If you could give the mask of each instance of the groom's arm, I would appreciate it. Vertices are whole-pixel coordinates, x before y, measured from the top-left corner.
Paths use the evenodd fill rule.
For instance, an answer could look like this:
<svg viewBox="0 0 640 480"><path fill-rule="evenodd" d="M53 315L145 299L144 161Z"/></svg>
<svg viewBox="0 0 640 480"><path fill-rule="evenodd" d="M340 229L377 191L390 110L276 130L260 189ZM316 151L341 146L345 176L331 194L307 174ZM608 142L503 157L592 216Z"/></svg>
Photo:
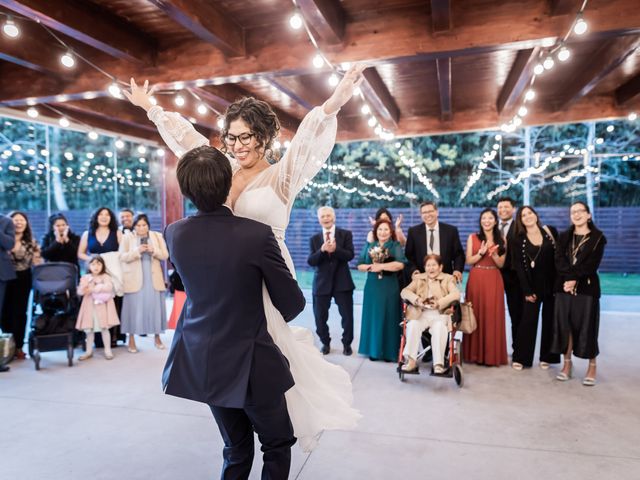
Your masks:
<svg viewBox="0 0 640 480"><path fill-rule="evenodd" d="M306 302L302 292L287 266L282 256L280 249L273 234L270 229L265 241L262 257L261 267L265 284L273 304L280 312L286 322L293 320L297 315L303 311Z"/></svg>

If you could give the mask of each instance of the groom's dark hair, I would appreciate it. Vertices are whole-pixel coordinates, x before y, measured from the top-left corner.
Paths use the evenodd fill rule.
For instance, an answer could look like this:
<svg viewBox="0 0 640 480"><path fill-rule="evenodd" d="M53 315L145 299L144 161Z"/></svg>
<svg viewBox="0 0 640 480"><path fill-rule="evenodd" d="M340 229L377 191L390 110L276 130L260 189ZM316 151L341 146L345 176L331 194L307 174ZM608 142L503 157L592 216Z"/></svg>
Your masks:
<svg viewBox="0 0 640 480"><path fill-rule="evenodd" d="M187 197L201 212L210 212L220 207L228 196L231 186L232 172L230 163L226 156L216 148L209 146L202 146L193 149L184 154L179 160L176 171L178 183L183 196Z"/></svg>

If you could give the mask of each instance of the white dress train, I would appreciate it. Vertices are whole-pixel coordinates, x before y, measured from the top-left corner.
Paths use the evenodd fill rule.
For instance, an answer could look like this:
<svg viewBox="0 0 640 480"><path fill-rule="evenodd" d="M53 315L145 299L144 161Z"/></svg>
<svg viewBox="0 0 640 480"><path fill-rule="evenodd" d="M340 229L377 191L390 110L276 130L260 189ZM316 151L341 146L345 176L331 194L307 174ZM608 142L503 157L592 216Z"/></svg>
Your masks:
<svg viewBox="0 0 640 480"><path fill-rule="evenodd" d="M287 406L298 443L305 452L311 451L316 445L320 433L327 429L353 429L361 417L360 413L352 407L353 400L351 380L347 372L341 367L327 362L315 346L312 332L308 329L287 324L272 303L266 288L263 284L263 299L268 330L274 341L288 360L295 384L286 394ZM315 107L304 119L282 159L256 176L239 196L232 208L236 215L256 220L271 226L281 249L284 258L291 272L295 276L294 265L284 241L284 234L288 225L291 209L297 194L311 178L318 173L333 148L337 127L336 115L326 115L321 107ZM176 113L164 111L156 106L149 110L148 115L169 147L178 157L189 149L208 144L208 140L197 132L189 122ZM234 175L239 168L235 159L230 159Z"/></svg>

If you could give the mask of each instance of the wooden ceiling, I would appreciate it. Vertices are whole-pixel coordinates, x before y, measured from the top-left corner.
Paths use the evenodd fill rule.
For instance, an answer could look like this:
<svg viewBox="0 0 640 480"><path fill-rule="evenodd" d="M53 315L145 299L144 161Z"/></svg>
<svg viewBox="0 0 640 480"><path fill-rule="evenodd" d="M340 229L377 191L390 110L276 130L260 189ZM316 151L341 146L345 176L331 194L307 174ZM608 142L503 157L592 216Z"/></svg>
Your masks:
<svg viewBox="0 0 640 480"><path fill-rule="evenodd" d="M23 33L16 40L0 34L0 107L22 109L38 104L43 115L56 116L43 105L49 105L68 117L100 129L157 140L155 130L142 111L109 95L107 88L111 81L95 68L80 60L74 69L63 68L58 59L64 51L45 27L101 70L122 81L148 79L168 93L156 95L160 104L194 119L199 129L213 139L217 134L217 115L231 102L244 95L254 95L274 106L283 124L283 139L290 137L308 110L330 96L329 68L315 69L310 61L316 53L304 30L293 30L287 22L294 9L293 0L0 0L0 12L11 15ZM513 116L532 77L537 55L569 30L583 0L297 0L298 6L324 54L335 66L347 62L368 62L362 93L381 124L398 136L497 128ZM568 39L572 57L536 79L537 96L524 120L524 125L620 117L640 107L640 11L637 0L589 0L584 17L590 26L587 35ZM360 111L362 99L353 99L339 115L339 141L377 138ZM172 102L178 89L188 102L182 109ZM195 112L200 100L212 109L206 116Z"/></svg>

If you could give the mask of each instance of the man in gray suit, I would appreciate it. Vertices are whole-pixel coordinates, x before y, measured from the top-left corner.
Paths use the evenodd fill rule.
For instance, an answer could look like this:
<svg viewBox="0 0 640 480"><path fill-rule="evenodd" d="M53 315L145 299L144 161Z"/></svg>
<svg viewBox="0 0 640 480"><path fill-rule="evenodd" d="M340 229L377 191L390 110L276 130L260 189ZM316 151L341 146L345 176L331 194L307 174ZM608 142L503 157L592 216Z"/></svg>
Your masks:
<svg viewBox="0 0 640 480"><path fill-rule="evenodd" d="M15 272L10 256L10 252L13 248L15 244L15 230L13 220L9 217L4 215L0 215L0 312L2 311L7 281L17 278ZM0 366L0 372L9 370L9 366Z"/></svg>

